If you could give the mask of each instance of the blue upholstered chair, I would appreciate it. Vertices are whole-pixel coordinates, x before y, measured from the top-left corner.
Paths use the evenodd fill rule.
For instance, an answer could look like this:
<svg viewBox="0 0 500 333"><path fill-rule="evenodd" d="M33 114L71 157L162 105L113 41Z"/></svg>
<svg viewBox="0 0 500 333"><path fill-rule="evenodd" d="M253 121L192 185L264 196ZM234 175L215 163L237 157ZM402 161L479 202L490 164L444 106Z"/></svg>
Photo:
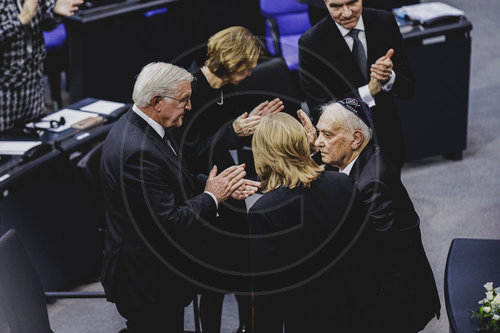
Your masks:
<svg viewBox="0 0 500 333"><path fill-rule="evenodd" d="M0 331L5 332L28 333L53 333L50 326L47 309L47 299L76 298L105 298L104 292L100 291L92 292L53 292L43 291L39 277L27 252L24 247L20 236L14 229L10 229L5 234L0 237L0 278L0 320Z"/></svg>
<svg viewBox="0 0 500 333"><path fill-rule="evenodd" d="M51 93L52 101L58 105L54 105L54 109L62 107L61 86L61 72L66 69L67 60L66 39L66 30L64 24L60 23L54 30L47 32L43 31L47 55L45 62L45 67L44 69L45 73L48 77Z"/></svg>
<svg viewBox="0 0 500 333"><path fill-rule="evenodd" d="M261 12L266 21L266 47L272 55L283 57L290 70L294 71L298 70L298 40L303 33L311 27L308 15L308 6L297 2L296 0L260 0L260 6Z"/></svg>
<svg viewBox="0 0 500 333"><path fill-rule="evenodd" d="M459 333L476 332L478 325L477 321L470 320L470 311L477 311L480 306L477 302L485 296L485 288L482 286L487 282L493 282L495 287L500 287L500 239L473 239L457 238L452 241L447 257L444 285L446 307L450 326L450 333Z"/></svg>

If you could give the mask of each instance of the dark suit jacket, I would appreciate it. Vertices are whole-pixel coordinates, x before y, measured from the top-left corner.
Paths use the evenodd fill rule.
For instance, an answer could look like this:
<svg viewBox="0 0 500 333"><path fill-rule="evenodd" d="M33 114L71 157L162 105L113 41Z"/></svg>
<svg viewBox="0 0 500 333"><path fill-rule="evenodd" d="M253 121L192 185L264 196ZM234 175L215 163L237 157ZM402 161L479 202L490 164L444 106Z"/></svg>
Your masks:
<svg viewBox="0 0 500 333"><path fill-rule="evenodd" d="M286 332L358 332L350 328L352 323L366 305L364 298L370 295L362 294L360 299L355 296L360 289L359 277L365 278L363 261L351 255L351 247L363 229L365 212L355 187L348 177L340 173L326 170L309 188L279 188L263 195L249 210L249 222L251 237L252 270L254 275L255 317L255 332L282 332L283 322L286 327ZM366 332L366 325L359 332Z"/></svg>
<svg viewBox="0 0 500 333"><path fill-rule="evenodd" d="M299 76L313 120L318 121L317 109L319 105L326 103L333 99L340 99L348 97L359 97L357 89L368 83L368 79L363 77L355 60L344 39L332 18L328 16L302 35L299 41ZM373 109L374 121L376 135L375 140L384 150L396 165L401 166L404 160L404 145L400 121L392 96L409 97L413 94L413 78L400 32L392 13L379 10L365 8L362 13L367 42L368 66L384 55L392 47L395 51L392 59L396 76L391 92L380 91L375 97L376 105Z"/></svg>
<svg viewBox="0 0 500 333"><path fill-rule="evenodd" d="M102 280L108 299L114 302L138 307L159 301L171 301L175 304L186 304L192 295L192 288L186 282L186 278L197 278L196 265L189 254L193 253L198 229L203 221L209 221L216 216L216 204L209 194L202 193L205 177L194 178L190 175L186 164L178 159L167 144L152 127L131 110L117 121L109 133L103 147L101 165L101 178L105 203L107 225Z"/></svg>
<svg viewBox="0 0 500 333"><path fill-rule="evenodd" d="M192 83L191 110L186 113L182 126L176 130L180 136L180 147L193 173L208 174L215 164L220 172L235 164L229 150L239 148L245 142L236 136L232 124L234 119L240 115L237 101L233 95L234 87L228 84L222 88L224 97L222 106L216 103L221 101L221 89L213 89L201 71L197 71L194 75L196 79ZM248 230L245 201L230 198L219 204L217 223L206 228L201 246L205 249L199 254L203 257L204 262L213 268L211 274L205 276L205 280L212 286L225 290L249 292L248 279L243 278L240 273L244 272L249 273L249 248L247 235Z"/></svg>
<svg viewBox="0 0 500 333"><path fill-rule="evenodd" d="M242 114L233 96L234 87L227 85L220 89L212 89L201 70L193 74L195 79L192 83L191 109L185 113L183 125L175 131L179 138L180 147L189 164L192 172L208 174L215 163L220 171L235 164L228 150L238 148L244 143L236 135L232 126L233 121ZM223 105L217 104L221 99L221 91L223 91Z"/></svg>
<svg viewBox="0 0 500 333"><path fill-rule="evenodd" d="M376 145L369 143L364 149L354 164L350 174L362 196L370 218L366 236L370 240L371 248L366 250L372 253L378 288L381 292L378 305L380 323L393 323L396 316L394 304L399 304L402 309L404 321L403 325L411 323L413 329L409 332L415 332L422 329L436 314L439 319L440 303L433 274L422 244L419 226L420 221L409 196L400 179L399 174Z"/></svg>

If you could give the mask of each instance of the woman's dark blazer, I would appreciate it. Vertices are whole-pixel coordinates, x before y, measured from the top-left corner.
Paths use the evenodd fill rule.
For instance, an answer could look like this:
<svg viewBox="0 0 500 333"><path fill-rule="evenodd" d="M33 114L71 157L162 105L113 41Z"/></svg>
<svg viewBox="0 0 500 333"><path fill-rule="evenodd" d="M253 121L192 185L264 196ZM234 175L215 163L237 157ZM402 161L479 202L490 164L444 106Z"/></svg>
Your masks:
<svg viewBox="0 0 500 333"><path fill-rule="evenodd" d="M308 187L297 187L293 189L282 187L264 194L251 208L249 213L255 318L255 332L282 332L283 323L287 332L349 332L350 320L355 312L352 308L360 305L353 301L357 289L359 277L364 277L364 266L353 253L366 222L366 215L354 184L346 175L332 171L325 171Z"/></svg>

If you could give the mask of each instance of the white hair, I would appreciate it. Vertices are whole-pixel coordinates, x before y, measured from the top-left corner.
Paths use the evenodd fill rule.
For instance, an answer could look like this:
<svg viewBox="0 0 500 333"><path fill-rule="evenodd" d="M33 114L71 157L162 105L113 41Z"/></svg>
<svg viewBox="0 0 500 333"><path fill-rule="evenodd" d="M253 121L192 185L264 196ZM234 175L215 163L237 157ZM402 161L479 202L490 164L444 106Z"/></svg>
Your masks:
<svg viewBox="0 0 500 333"><path fill-rule="evenodd" d="M179 85L186 81L191 82L193 81L193 76L187 70L172 64L161 62L153 62L143 67L135 82L133 92L132 98L135 104L139 107L146 107L151 104L151 99L156 95L167 95L174 96L179 93Z"/></svg>
<svg viewBox="0 0 500 333"><path fill-rule="evenodd" d="M352 132L358 130L362 132L364 137L367 142L372 139L372 132L371 128L352 112L348 110L345 107L335 102L334 102L320 106L320 114L328 112L330 117L336 122L339 122L348 128Z"/></svg>

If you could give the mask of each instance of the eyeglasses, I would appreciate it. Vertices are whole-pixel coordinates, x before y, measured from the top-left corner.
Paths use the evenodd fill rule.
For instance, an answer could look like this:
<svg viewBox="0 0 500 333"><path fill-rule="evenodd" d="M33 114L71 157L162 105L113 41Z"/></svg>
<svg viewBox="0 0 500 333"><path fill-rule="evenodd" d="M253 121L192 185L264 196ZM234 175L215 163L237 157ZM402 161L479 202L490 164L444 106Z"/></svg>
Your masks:
<svg viewBox="0 0 500 333"><path fill-rule="evenodd" d="M49 123L49 128L56 129L66 124L66 121L64 117L60 117L60 119L58 120L40 120L36 123L47 122Z"/></svg>
<svg viewBox="0 0 500 333"><path fill-rule="evenodd" d="M170 96L164 95L163 94L164 99L166 97L177 101L181 103L184 108L186 107L189 102L190 104L190 96L186 96L186 97L182 99L178 99Z"/></svg>

